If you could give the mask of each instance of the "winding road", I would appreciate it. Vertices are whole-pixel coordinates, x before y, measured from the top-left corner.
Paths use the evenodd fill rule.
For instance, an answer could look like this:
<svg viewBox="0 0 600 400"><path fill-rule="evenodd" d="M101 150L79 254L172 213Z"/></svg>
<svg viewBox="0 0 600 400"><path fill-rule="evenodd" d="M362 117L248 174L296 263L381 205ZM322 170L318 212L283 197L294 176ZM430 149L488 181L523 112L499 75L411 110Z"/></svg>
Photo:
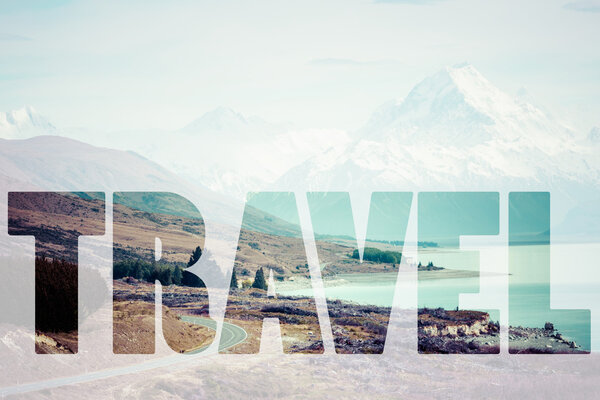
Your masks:
<svg viewBox="0 0 600 400"><path fill-rule="evenodd" d="M111 377L146 371L153 369L189 362L209 353L203 353L209 346L204 346L185 353L185 355L176 354L158 359L152 360L138 364L86 373L81 375L64 377L8 387L0 388L0 397L48 389L68 385L88 382ZM242 328L231 323L223 322L218 350L220 352L228 349L244 341L247 337L246 331ZM213 330L217 330L217 323L213 319L181 315L181 320L203 326Z"/></svg>
<svg viewBox="0 0 600 400"><path fill-rule="evenodd" d="M219 351L223 351L243 342L247 337L246 331L242 328L236 325L225 322L223 322L219 347ZM216 321L205 318L181 315L181 320L206 327L213 330L216 330ZM202 352L210 346L204 346L185 353L188 354L197 354Z"/></svg>

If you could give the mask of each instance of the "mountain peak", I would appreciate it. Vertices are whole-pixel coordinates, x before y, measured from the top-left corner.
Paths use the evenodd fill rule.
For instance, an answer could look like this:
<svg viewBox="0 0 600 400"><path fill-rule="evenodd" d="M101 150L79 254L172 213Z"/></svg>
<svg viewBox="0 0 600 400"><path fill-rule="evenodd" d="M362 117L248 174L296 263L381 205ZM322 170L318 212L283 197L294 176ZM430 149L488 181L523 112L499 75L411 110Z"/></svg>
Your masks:
<svg viewBox="0 0 600 400"><path fill-rule="evenodd" d="M480 72L470 63L464 62L465 63L460 63L450 66L445 67L444 69L452 78L457 84L461 80L486 80Z"/></svg>
<svg viewBox="0 0 600 400"><path fill-rule="evenodd" d="M492 84L470 64L461 64L450 67L446 67L435 74L426 78L414 87L406 98L403 107L412 112L413 116L421 116L450 112L458 107L470 107L473 112L486 114L498 105L510 102L509 98Z"/></svg>
<svg viewBox="0 0 600 400"><path fill-rule="evenodd" d="M55 126L50 123L45 117L40 114L31 106L25 106L19 109L5 112L0 112L0 137L7 138L17 138L21 139L44 134L56 134L57 130Z"/></svg>
<svg viewBox="0 0 600 400"><path fill-rule="evenodd" d="M178 131L187 134L216 134L234 137L239 137L239 135L252 134L266 134L279 133L290 128L285 124L273 124L268 122L257 116L246 116L230 108L221 106L205 113L200 117Z"/></svg>
<svg viewBox="0 0 600 400"><path fill-rule="evenodd" d="M471 64L464 63L449 66L426 78L413 87L402 103L395 106L388 104L386 110L382 113L380 109L371 119L363 131L374 131L375 136L384 135L390 135L403 140L414 138L416 133L424 140L427 135L431 139L440 140L444 135L454 138L467 135L474 125L485 126L494 124L492 109L497 102L506 103L508 96L504 95L483 77Z"/></svg>
<svg viewBox="0 0 600 400"><path fill-rule="evenodd" d="M512 98L500 90L489 81L471 64L463 63L451 67L447 67L439 73L428 79L441 85L446 85L445 90L455 89L464 96L464 100L477 108L483 108L483 111L492 111L491 108L499 105L506 106L506 103L514 103Z"/></svg>
<svg viewBox="0 0 600 400"><path fill-rule="evenodd" d="M218 107L205 113L201 118L211 119L234 120L238 120L242 122L246 122L246 118L243 115L228 107L222 106Z"/></svg>
<svg viewBox="0 0 600 400"><path fill-rule="evenodd" d="M531 143L542 141L546 144L554 146L569 130L554 123L547 113L523 99L510 96L495 86L480 73L474 66L468 63L463 63L446 67L415 85L401 104L395 105L388 104L373 115L365 127L359 131L361 136L374 140L393 138L406 143L415 142L444 143L448 145L472 145L491 140L525 140Z"/></svg>
<svg viewBox="0 0 600 400"><path fill-rule="evenodd" d="M221 106L207 112L180 130L185 133L241 133L250 130L252 131L259 130L268 124L258 117L246 117L242 114L230 108Z"/></svg>

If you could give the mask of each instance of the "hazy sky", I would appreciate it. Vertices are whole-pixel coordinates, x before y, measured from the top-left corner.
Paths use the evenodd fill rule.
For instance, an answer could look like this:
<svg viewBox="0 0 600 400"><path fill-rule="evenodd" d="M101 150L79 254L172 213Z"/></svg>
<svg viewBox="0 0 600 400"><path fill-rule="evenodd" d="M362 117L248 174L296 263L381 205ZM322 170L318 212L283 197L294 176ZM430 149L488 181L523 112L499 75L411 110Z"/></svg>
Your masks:
<svg viewBox="0 0 600 400"><path fill-rule="evenodd" d="M363 124L375 107L387 100L404 97L414 84L446 65L469 61L499 88L514 94L522 85L542 101L573 114L584 124L600 123L600 1L539 0L533 1L428 0L258 1L52 1L0 0L0 110L10 110L29 103L60 127L81 126L104 129L178 128L220 104L273 121L289 121L301 126L354 129Z"/></svg>

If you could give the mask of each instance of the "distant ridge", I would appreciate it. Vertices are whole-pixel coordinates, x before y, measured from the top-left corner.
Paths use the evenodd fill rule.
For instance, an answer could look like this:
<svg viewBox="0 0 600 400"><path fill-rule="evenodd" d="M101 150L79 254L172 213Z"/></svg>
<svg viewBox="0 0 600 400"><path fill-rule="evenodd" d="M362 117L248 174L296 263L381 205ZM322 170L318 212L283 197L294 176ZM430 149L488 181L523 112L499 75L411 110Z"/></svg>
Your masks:
<svg viewBox="0 0 600 400"><path fill-rule="evenodd" d="M22 139L44 134L57 134L57 128L49 122L46 118L41 115L31 106L26 106L16 110L4 112L0 112L0 137L11 139Z"/></svg>

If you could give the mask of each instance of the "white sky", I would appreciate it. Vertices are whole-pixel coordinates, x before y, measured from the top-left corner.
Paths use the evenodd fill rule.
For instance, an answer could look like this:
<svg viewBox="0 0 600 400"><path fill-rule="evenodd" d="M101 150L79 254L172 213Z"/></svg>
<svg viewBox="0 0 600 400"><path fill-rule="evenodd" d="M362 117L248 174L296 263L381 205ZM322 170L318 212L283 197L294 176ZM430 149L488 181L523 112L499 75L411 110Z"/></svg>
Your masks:
<svg viewBox="0 0 600 400"><path fill-rule="evenodd" d="M255 114L271 121L289 121L299 126L355 129L364 123L375 107L389 99L404 97L414 84L446 65L469 61L499 88L514 94L522 85L543 102L577 116L582 125L600 124L600 1L540 0L529 1L421 0L265 1L41 1L0 0L0 110L8 110L31 104L60 127L80 126L99 129L179 128L218 105L229 106L245 114Z"/></svg>

